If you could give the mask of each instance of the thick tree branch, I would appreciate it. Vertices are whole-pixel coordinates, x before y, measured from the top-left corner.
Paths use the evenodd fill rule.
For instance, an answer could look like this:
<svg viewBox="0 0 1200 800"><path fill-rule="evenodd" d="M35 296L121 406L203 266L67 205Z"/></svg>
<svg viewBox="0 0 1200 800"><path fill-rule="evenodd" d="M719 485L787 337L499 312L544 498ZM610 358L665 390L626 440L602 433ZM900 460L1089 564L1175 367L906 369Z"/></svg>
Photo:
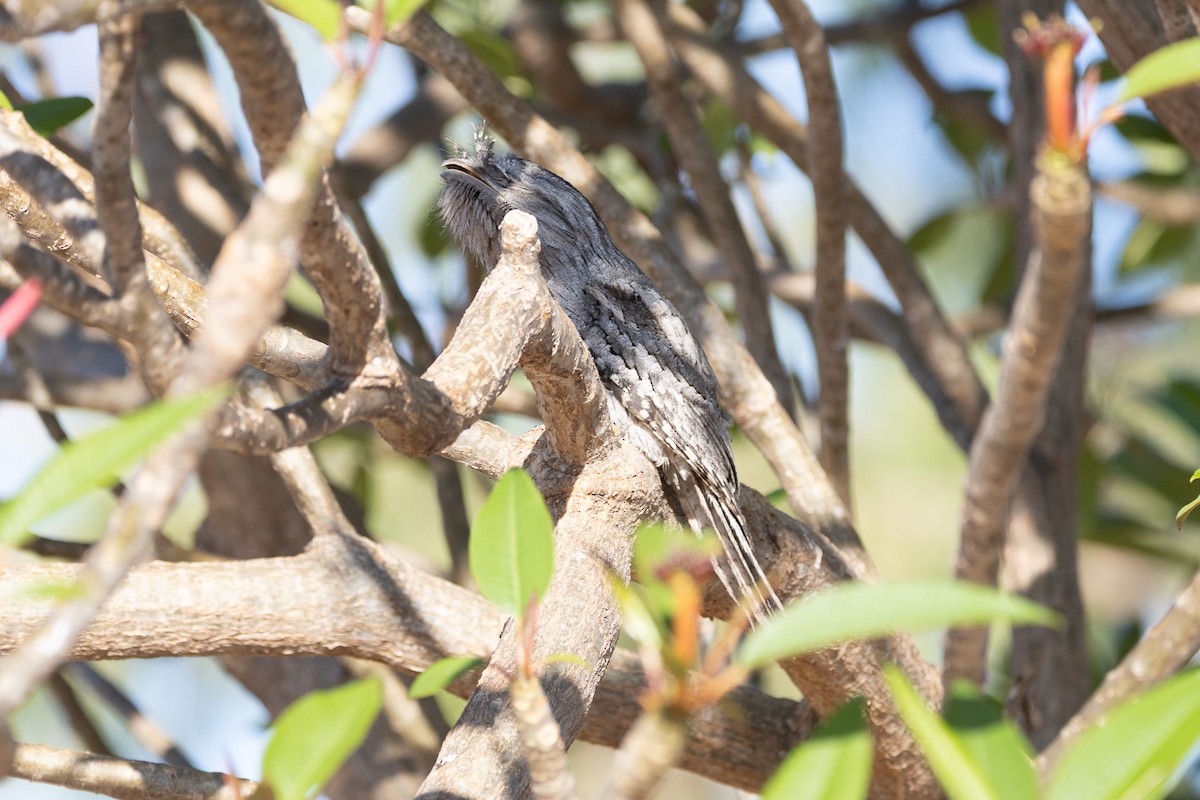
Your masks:
<svg viewBox="0 0 1200 800"><path fill-rule="evenodd" d="M1043 156L1031 192L1035 218L1036 243L1018 297L1003 359L997 397L985 415L970 452L965 506L962 517L962 536L956 571L958 578L988 585L996 585L1009 509L1029 450L1044 420L1046 394L1059 361L1072 313L1078 302L1079 274L1088 267L1086 242L1091 228L1091 193L1088 179L1081 169ZM965 678L982 684L986 663L987 628L963 628L950 631L946 640L946 680Z"/></svg>
<svg viewBox="0 0 1200 800"><path fill-rule="evenodd" d="M348 655L380 661L408 673L420 672L440 657L455 654L490 656L505 618L477 595L416 570L361 539L352 548L343 537L322 537L323 542L297 557L248 561L181 564L156 562L134 569L72 651L73 660L215 655L229 653L272 655ZM730 696L730 713L712 708L693 720L689 748L682 767L718 780L751 789L760 787L789 746L811 729L812 718L796 715L797 705L744 687ZM645 685L634 655L618 651L599 689L581 735L589 741L614 747L641 710L637 700ZM0 607L0 651L9 651L48 613L45 601L26 600ZM0 585L14 587L71 582L78 569L67 564L0 568ZM452 688L458 695L470 694L474 683L462 680ZM164 613L172 622L163 626Z"/></svg>

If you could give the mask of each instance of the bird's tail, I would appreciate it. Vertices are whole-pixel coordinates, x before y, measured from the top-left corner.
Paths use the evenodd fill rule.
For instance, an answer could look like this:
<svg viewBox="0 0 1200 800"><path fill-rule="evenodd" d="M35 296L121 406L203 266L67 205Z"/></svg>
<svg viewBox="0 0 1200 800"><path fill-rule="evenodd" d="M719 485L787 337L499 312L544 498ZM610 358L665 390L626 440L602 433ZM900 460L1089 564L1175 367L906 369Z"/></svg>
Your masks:
<svg viewBox="0 0 1200 800"><path fill-rule="evenodd" d="M766 619L771 613L782 609L782 604L769 582L753 550L744 519L735 499L727 489L697 479L694 473L667 474L668 481L674 488L690 527L699 535L705 526L711 527L716 533L722 545L726 558L714 560L714 567L718 577L735 603L748 603L751 621L755 624Z"/></svg>

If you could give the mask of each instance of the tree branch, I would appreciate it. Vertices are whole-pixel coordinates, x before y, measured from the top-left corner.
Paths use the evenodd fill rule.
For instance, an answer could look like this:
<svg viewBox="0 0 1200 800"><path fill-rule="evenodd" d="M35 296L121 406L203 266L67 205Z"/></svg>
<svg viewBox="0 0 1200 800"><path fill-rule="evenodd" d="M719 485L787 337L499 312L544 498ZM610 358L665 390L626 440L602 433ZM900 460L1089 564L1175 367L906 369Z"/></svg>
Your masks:
<svg viewBox="0 0 1200 800"><path fill-rule="evenodd" d="M855 183L847 177L845 187L849 224L860 236L884 272L903 309L912 340L917 343L928 372L938 376L937 385L923 385L945 429L966 449L986 401L986 394L968 356L964 343L952 331L921 275L912 253L890 228ZM671 24L668 31L684 63L707 89L733 108L735 114L785 152L800 169L808 169L808 131L756 82L728 49L707 40L702 21L683 5L673 4L669 8Z"/></svg>
<svg viewBox="0 0 1200 800"><path fill-rule="evenodd" d="M1091 228L1091 192L1087 176L1077 167L1051 161L1044 155L1030 193L1035 214L1036 243L1018 297L1003 359L997 397L985 415L970 451L966 495L956 577L987 585L996 585L1009 509L1030 447L1044 420L1046 394L1062 352L1069 322L1078 301L1079 276L1087 264L1085 243ZM945 680L965 678L981 684L985 676L987 628L952 629L946 637Z"/></svg>
<svg viewBox="0 0 1200 800"><path fill-rule="evenodd" d="M9 775L20 779L100 794L120 800L250 800L262 797L258 783L217 773L203 772L188 768L63 750L36 744L17 744Z"/></svg>
<svg viewBox="0 0 1200 800"><path fill-rule="evenodd" d="M809 137L806 170L812 182L816 219L816 293L812 329L820 382L818 408L821 431L821 462L847 508L851 508L848 426L849 378L847 357L848 333L845 291L845 240L848 217L846 197L847 178L843 170L843 141L838 94L824 32L803 0L772 0L772 4L800 64L809 116Z"/></svg>
<svg viewBox="0 0 1200 800"><path fill-rule="evenodd" d="M745 333L748 348L774 389L776 397L786 410L794 407L794 399L789 378L779 360L765 292L757 264L725 182L695 109L682 92L679 72L655 14L646 0L619 0L612 5L619 24L635 48L644 66L658 116L671 142L673 154L689 177L707 230L715 243L736 290L737 313Z"/></svg>

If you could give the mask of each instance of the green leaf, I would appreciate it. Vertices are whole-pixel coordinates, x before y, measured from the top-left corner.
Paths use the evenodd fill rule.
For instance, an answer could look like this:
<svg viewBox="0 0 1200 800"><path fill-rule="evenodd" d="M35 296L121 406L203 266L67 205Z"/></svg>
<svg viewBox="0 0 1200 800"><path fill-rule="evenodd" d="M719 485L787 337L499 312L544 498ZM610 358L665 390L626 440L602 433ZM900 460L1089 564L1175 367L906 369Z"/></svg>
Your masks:
<svg viewBox="0 0 1200 800"><path fill-rule="evenodd" d="M432 259L440 255L447 250L452 240L440 216L436 214L422 214L415 222L418 226L416 238L422 252L426 257Z"/></svg>
<svg viewBox="0 0 1200 800"><path fill-rule="evenodd" d="M300 800L315 796L365 738L381 706L382 692L378 679L368 678L331 689L310 692L287 708L275 721L273 735L264 753L262 773L265 781L273 788L275 800Z"/></svg>
<svg viewBox="0 0 1200 800"><path fill-rule="evenodd" d="M872 767L873 748L871 736L865 725L863 702L859 699L845 705L819 727L813 736L791 751L763 789L762 800L791 800L802 797L808 800L852 800L866 796Z"/></svg>
<svg viewBox="0 0 1200 800"><path fill-rule="evenodd" d="M1052 776L1047 796L1049 800L1113 800L1129 798L1155 798L1165 796L1182 761L1200 737L1200 670L1193 670L1177 676L1114 709L1100 724L1090 727L1062 758Z"/></svg>
<svg viewBox="0 0 1200 800"><path fill-rule="evenodd" d="M93 107L92 101L86 97L69 96L65 97L50 98L16 106L15 110L23 113L29 125L41 136L48 137L81 117Z"/></svg>
<svg viewBox="0 0 1200 800"><path fill-rule="evenodd" d="M1095 542L1164 560L1177 568L1194 571L1200 568L1200 537L1181 537L1163 529L1160 524L1150 525L1116 511L1103 509L1097 516L1092 527L1082 531L1086 540Z"/></svg>
<svg viewBox="0 0 1200 800"><path fill-rule="evenodd" d="M615 576L611 576L610 585L621 611L624 630L630 638L641 646L656 651L660 650L666 633L662 617L652 612L647 603L644 591L638 592L640 587L626 584Z"/></svg>
<svg viewBox="0 0 1200 800"><path fill-rule="evenodd" d="M1146 438L1131 434L1120 449L1108 458L1108 467L1116 473L1147 488L1174 506L1185 499L1183 490L1178 482L1182 467L1162 450L1158 444Z"/></svg>
<svg viewBox="0 0 1200 800"><path fill-rule="evenodd" d="M956 736L987 778L1001 800L1027 800L1038 796L1037 778L1033 764L1033 751L1029 742L1014 724L1003 718L1001 706L997 701L983 694L970 683L962 682L954 684L944 711L944 717Z"/></svg>
<svg viewBox="0 0 1200 800"><path fill-rule="evenodd" d="M987 133L977 125L965 122L959 117L941 113L934 113L933 122L939 127L948 142L968 166L975 166L983 154L993 149L992 140ZM982 105L986 104L994 94L994 90L983 88L957 89L958 94L971 97Z"/></svg>
<svg viewBox="0 0 1200 800"><path fill-rule="evenodd" d="M662 569L673 562L687 564L698 558L706 561L721 554L720 544L711 533L698 537L657 522L649 522L640 525L635 537L633 561L634 571L640 585L636 587L640 600L645 604L647 611L665 630L670 627L667 622L674 614L675 594L658 576Z"/></svg>
<svg viewBox="0 0 1200 800"><path fill-rule="evenodd" d="M27 536L29 526L47 515L68 505L92 489L108 487L115 483L122 473L186 423L204 414L229 394L229 388L225 385L184 397L150 404L62 447L18 494L0 507L0 545L16 546Z"/></svg>
<svg viewBox="0 0 1200 800"><path fill-rule="evenodd" d="M1133 65L1125 74L1125 81L1116 102L1123 103L1135 98L1143 98L1200 81L1200 37L1194 37L1165 46L1150 54Z"/></svg>
<svg viewBox="0 0 1200 800"><path fill-rule="evenodd" d="M1194 230L1193 226L1179 226L1167 225L1157 220L1144 217L1136 225L1126 242L1119 267L1120 273L1127 274L1150 266L1166 266L1182 258L1187 257L1193 252Z"/></svg>
<svg viewBox="0 0 1200 800"><path fill-rule="evenodd" d="M1160 185L1166 180L1172 180L1178 186L1178 180L1191 161L1191 156L1179 144L1171 133L1154 119L1137 114L1129 114L1115 123L1116 129L1138 152L1145 171L1137 180L1148 180Z"/></svg>
<svg viewBox="0 0 1200 800"><path fill-rule="evenodd" d="M728 105L716 98L710 97L703 108L700 122L714 154L720 156L732 149L735 141L735 135L740 122Z"/></svg>
<svg viewBox="0 0 1200 800"><path fill-rule="evenodd" d="M786 492L783 488L779 488L765 495L766 498L771 505L777 509L786 513L790 513L790 500Z"/></svg>
<svg viewBox="0 0 1200 800"><path fill-rule="evenodd" d="M386 28L390 28L405 21L425 4L428 0L384 0L384 21ZM370 11L375 11L375 0L358 0L358 5Z"/></svg>
<svg viewBox="0 0 1200 800"><path fill-rule="evenodd" d="M909 237L908 244L911 250L918 256L928 255L933 250L951 233L958 223L958 209L940 213L923 224Z"/></svg>
<svg viewBox="0 0 1200 800"><path fill-rule="evenodd" d="M0 91L0 108L7 110L14 110L12 102L4 92Z"/></svg>
<svg viewBox="0 0 1200 800"><path fill-rule="evenodd" d="M997 8L992 4L976 4L969 8L963 15L970 34L977 44L993 55L1002 56L1000 27Z"/></svg>
<svg viewBox="0 0 1200 800"><path fill-rule="evenodd" d="M1154 394L1156 403L1172 414L1191 430L1200 432L1200 383L1193 380L1176 378L1171 380Z"/></svg>
<svg viewBox="0 0 1200 800"><path fill-rule="evenodd" d="M783 658L820 649L843 641L874 638L902 631L913 631L959 625L978 625L1001 621L1022 624L1058 625L1061 618L1054 612L1022 598L970 583L946 581L921 581L880 584L844 583L790 605L750 633L739 649L736 660L747 667L757 668Z"/></svg>
<svg viewBox="0 0 1200 800"><path fill-rule="evenodd" d="M1001 796L989 780L986 774L974 760L964 742L936 715L929 708L901 671L892 665L885 668L885 676L899 712L918 743L947 794L953 800L1001 800Z"/></svg>
<svg viewBox="0 0 1200 800"><path fill-rule="evenodd" d="M494 73L501 78L526 77L521 62L511 41L493 30L480 25L456 33L457 38Z"/></svg>
<svg viewBox="0 0 1200 800"><path fill-rule="evenodd" d="M485 664L485 660L471 656L450 656L434 662L413 681L408 692L410 698L419 699L432 696L438 692L443 691L461 676L472 670Z"/></svg>
<svg viewBox="0 0 1200 800"><path fill-rule="evenodd" d="M389 28L405 21L424 5L427 0L387 0L385 7L385 22Z"/></svg>
<svg viewBox="0 0 1200 800"><path fill-rule="evenodd" d="M1193 510L1200 506L1200 496L1198 496L1180 509L1176 516L1176 526L1181 529L1184 523ZM1194 482L1200 478L1200 469L1198 469L1191 477L1189 482Z"/></svg>
<svg viewBox="0 0 1200 800"><path fill-rule="evenodd" d="M325 41L332 41L339 35L342 25L342 8L338 0L266 0L269 4L280 11L312 26Z"/></svg>
<svg viewBox="0 0 1200 800"><path fill-rule="evenodd" d="M544 594L552 577L554 554L553 521L535 484L524 470L512 469L501 478L481 508L472 527L469 549L469 561L471 572L484 597L511 616L521 618L529 601Z"/></svg>

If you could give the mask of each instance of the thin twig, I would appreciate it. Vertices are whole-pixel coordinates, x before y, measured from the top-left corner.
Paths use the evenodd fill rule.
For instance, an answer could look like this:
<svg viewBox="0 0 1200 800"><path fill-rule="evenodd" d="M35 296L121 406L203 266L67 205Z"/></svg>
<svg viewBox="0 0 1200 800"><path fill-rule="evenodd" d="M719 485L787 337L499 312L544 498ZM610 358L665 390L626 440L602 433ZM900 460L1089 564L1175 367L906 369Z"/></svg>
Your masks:
<svg viewBox="0 0 1200 800"><path fill-rule="evenodd" d="M987 399L984 388L972 365L965 346L949 326L920 273L911 251L894 233L855 183L847 178L846 199L850 226L857 232L883 270L904 311L904 319L926 365L937 378L937 384L923 386L945 428L964 449L969 445L971 432L975 429ZM753 79L733 53L707 39L701 19L686 7L673 2L669 7L670 23L668 31L683 61L705 87L731 107L734 113L786 153L800 169L808 168L808 131Z"/></svg>
<svg viewBox="0 0 1200 800"><path fill-rule="evenodd" d="M1186 665L1200 648L1200 573L1198 573L1176 598L1171 608L1142 638L1117 666L1106 675L1101 685L1082 708L1062 730L1054 741L1038 758L1038 767L1043 775L1049 775L1081 734L1101 723L1105 715L1122 703L1138 695L1175 674Z"/></svg>
<svg viewBox="0 0 1200 800"><path fill-rule="evenodd" d="M368 261L360 243L344 219L327 177L322 172L317 196L301 242L301 256L306 272L321 296L330 326L330 350L327 362L332 375L344 380L387 382L394 380L401 366L388 335L385 306L378 276ZM276 165L304 112L305 104L294 60L277 26L261 4L232 0L205 0L189 7L222 47L238 82L242 105L265 171Z"/></svg>
<svg viewBox="0 0 1200 800"><path fill-rule="evenodd" d="M90 665L82 663L65 664L60 671L84 684L121 717L133 738L150 752L167 764L183 768L194 768L175 742L156 724L144 715L123 691Z"/></svg>
<svg viewBox="0 0 1200 800"><path fill-rule="evenodd" d="M982 0L953 0L939 5L927 4L923 2L902 2L848 21L832 23L825 27L825 37L830 45L889 40L908 31L925 20L947 14L961 12L979 4ZM791 43L787 34L780 32L739 43L737 52L746 56L769 52L789 47Z"/></svg>
<svg viewBox="0 0 1200 800"><path fill-rule="evenodd" d="M158 305L147 283L142 231L130 166L131 149L130 128L135 66L135 47L140 23L137 15L115 16L115 0L102 0L98 14L107 18L99 23L100 53L100 92L94 134L93 158L95 170L96 220L104 236L103 275L133 321L132 336L141 371L153 392L162 393L178 373L183 356L183 348L177 331Z"/></svg>
<svg viewBox="0 0 1200 800"><path fill-rule="evenodd" d="M88 752L108 756L115 755L81 704L74 688L64 678L61 670L52 673L45 686L66 715L71 728L79 738Z"/></svg>
<svg viewBox="0 0 1200 800"><path fill-rule="evenodd" d="M839 100L825 35L804 0L770 0L800 64L808 108L809 131L807 172L812 182L816 217L816 296L812 329L820 382L818 405L821 434L820 459L846 507L851 509L849 449L849 417L848 330L845 293L845 238L848 219Z"/></svg>
<svg viewBox="0 0 1200 800"><path fill-rule="evenodd" d="M746 334L747 347L774 388L778 401L787 409L793 408L794 400L790 380L779 359L762 278L730 194L696 112L681 90L680 76L668 44L653 11L645 0L618 0L613 5L619 23L634 46L644 66L660 120L670 139L674 155L689 178L707 228L719 251L735 287L738 317Z"/></svg>
<svg viewBox="0 0 1200 800"><path fill-rule="evenodd" d="M252 800L261 797L259 783L216 773L204 772L193 769L70 751L34 744L17 744L10 773L11 777L104 795L119 800L157 800L165 798L193 798L197 800Z"/></svg>

